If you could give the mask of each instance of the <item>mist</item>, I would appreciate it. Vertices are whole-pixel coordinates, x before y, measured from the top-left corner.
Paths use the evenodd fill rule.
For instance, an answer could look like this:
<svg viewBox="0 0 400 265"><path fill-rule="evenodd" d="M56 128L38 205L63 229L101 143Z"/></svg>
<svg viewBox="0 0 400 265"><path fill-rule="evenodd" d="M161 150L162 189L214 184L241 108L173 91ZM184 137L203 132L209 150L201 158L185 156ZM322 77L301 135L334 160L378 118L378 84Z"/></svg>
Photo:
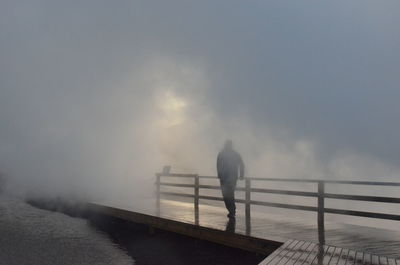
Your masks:
<svg viewBox="0 0 400 265"><path fill-rule="evenodd" d="M399 107L400 57L398 50L400 44L399 17L400 5L399 1L338 1L332 2L310 1L200 1L196 2L178 1L6 1L0 2L0 171L11 189L42 194L75 196L93 199L112 198L131 200L151 195L155 172L167 164L179 171L215 175L215 158L225 139L230 137L245 161L248 176L306 178L397 180L400 175Z"/></svg>

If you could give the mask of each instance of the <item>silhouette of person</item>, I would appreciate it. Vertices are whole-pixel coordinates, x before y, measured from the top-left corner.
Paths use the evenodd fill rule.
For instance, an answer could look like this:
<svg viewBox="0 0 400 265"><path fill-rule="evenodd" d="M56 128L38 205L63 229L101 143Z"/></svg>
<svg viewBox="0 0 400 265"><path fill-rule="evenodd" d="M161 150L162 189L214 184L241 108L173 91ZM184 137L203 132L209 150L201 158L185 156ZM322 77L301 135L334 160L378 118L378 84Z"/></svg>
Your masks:
<svg viewBox="0 0 400 265"><path fill-rule="evenodd" d="M234 194L236 187L239 171L240 173L239 178L242 179L244 178L244 169L245 167L240 154L233 149L233 144L231 140L226 140L224 147L219 153L217 159L217 167L218 177L220 181L222 193L225 205L228 211L228 218L235 218L236 211L235 198Z"/></svg>

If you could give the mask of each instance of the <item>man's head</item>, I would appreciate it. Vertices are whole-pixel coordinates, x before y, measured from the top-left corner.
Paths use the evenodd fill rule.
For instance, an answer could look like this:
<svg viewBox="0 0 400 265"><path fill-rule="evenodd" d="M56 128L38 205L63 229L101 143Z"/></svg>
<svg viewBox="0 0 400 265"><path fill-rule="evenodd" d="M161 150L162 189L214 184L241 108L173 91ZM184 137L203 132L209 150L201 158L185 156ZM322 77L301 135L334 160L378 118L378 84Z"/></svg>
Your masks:
<svg viewBox="0 0 400 265"><path fill-rule="evenodd" d="M232 140L229 139L225 141L224 148L226 150L232 150L233 148L233 144Z"/></svg>

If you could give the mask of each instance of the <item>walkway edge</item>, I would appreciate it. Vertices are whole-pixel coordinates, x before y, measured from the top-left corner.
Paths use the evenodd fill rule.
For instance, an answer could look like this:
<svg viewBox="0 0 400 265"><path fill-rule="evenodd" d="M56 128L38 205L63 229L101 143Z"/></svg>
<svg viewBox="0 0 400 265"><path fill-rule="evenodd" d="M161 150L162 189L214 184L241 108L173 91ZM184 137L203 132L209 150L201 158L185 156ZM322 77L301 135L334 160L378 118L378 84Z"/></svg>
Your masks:
<svg viewBox="0 0 400 265"><path fill-rule="evenodd" d="M281 246L282 242L253 237L224 231L220 230L177 221L155 216L137 212L117 208L93 203L89 203L87 207L90 212L118 218L136 223L147 225L150 227L179 234L228 246L265 255L268 255Z"/></svg>

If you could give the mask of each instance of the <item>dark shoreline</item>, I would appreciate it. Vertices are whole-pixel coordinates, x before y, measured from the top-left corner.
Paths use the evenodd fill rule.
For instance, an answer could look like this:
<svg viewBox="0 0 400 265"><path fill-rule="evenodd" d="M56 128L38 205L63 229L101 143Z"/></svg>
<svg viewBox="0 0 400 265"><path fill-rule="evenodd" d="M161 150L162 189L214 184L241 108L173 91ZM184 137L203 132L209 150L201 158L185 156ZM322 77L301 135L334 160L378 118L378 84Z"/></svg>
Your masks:
<svg viewBox="0 0 400 265"><path fill-rule="evenodd" d="M165 231L159 230L151 230L145 225L125 221L117 218L91 213L85 209L85 203L68 202L59 198L52 199L38 198L32 199L32 198L25 201L35 207L46 210L61 212L72 217L78 217L87 219L91 225L100 231L108 234L115 244L117 244L131 256L135 260L135 264L142 265L181 265L192 264L197 265L208 264L206 265L229 264L235 265L244 264L257 264L263 260L265 256L250 252L234 248Z"/></svg>

